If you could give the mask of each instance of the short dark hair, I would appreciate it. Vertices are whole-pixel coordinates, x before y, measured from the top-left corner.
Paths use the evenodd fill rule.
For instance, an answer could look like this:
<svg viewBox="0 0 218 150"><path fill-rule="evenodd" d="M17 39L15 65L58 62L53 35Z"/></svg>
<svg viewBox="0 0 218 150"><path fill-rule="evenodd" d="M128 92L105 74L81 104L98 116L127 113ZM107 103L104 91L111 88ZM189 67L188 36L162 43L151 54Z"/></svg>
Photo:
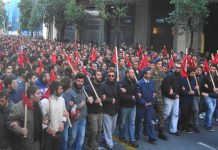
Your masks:
<svg viewBox="0 0 218 150"><path fill-rule="evenodd" d="M93 70L92 76L94 76L98 73L96 72L101 72L102 74L102 71L98 69L94 71Z"/></svg>
<svg viewBox="0 0 218 150"><path fill-rule="evenodd" d="M7 91L1 91L0 94L0 98L1 98L5 97L7 101L9 97L9 95Z"/></svg>
<svg viewBox="0 0 218 150"><path fill-rule="evenodd" d="M4 81L4 85L6 89L8 86L9 85L11 85L13 80L15 80L15 78L11 77L6 77Z"/></svg>
<svg viewBox="0 0 218 150"><path fill-rule="evenodd" d="M63 85L58 81L52 81L50 85L49 86L51 95L52 94L56 93L54 92L59 90L57 89L61 86Z"/></svg>
<svg viewBox="0 0 218 150"><path fill-rule="evenodd" d="M85 79L85 75L81 73L77 73L79 74L76 74L75 79Z"/></svg>
<svg viewBox="0 0 218 150"><path fill-rule="evenodd" d="M60 81L62 84L63 90L65 91L70 88L71 84L71 78L67 76L63 76L65 77L62 77Z"/></svg>
<svg viewBox="0 0 218 150"><path fill-rule="evenodd" d="M30 85L27 89L26 93L28 98L30 98L31 95L34 95L39 88L38 87L34 85Z"/></svg>
<svg viewBox="0 0 218 150"><path fill-rule="evenodd" d="M25 76L24 78L27 83L29 79L30 81L34 75L34 73L28 72Z"/></svg>
<svg viewBox="0 0 218 150"><path fill-rule="evenodd" d="M21 76L25 74L25 68L21 67L19 68L18 69L18 76Z"/></svg>

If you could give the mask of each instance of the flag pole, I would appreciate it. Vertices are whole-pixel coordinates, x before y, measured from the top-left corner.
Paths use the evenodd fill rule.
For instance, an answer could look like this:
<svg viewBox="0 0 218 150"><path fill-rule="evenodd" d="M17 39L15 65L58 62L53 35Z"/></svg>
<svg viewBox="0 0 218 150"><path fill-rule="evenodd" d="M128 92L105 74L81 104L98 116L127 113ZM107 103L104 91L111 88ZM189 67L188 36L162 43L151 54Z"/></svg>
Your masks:
<svg viewBox="0 0 218 150"><path fill-rule="evenodd" d="M28 113L27 115L28 111L27 113L28 108L27 110L27 104L25 104L24 107L24 128L27 128L27 121ZM26 96L27 88L27 83L25 83L26 87L25 85L25 95L24 98ZM24 136L25 137L27 137L26 133Z"/></svg>
<svg viewBox="0 0 218 150"><path fill-rule="evenodd" d="M115 47L116 59L116 61L117 65L116 63L117 76L117 81L121 80L119 78L119 72L118 59L118 54L117 47Z"/></svg>
<svg viewBox="0 0 218 150"><path fill-rule="evenodd" d="M196 84L199 88L199 85L197 81L196 75L194 75L195 80L196 82ZM197 90L199 95L200 95L200 90L199 89Z"/></svg>
<svg viewBox="0 0 218 150"><path fill-rule="evenodd" d="M193 91L191 87L190 82L188 77L186 77L186 78L190 91ZM187 73L187 61L186 59L185 70ZM186 55L188 55L188 48L186 48Z"/></svg>

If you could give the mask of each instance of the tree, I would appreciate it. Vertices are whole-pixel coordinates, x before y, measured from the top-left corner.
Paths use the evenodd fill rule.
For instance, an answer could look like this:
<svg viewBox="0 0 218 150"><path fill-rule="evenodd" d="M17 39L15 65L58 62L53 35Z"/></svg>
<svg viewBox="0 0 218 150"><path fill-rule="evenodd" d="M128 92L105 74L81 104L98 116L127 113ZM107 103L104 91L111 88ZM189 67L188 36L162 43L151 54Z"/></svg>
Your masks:
<svg viewBox="0 0 218 150"><path fill-rule="evenodd" d="M199 26L199 22L196 22L197 19L198 21L199 19L200 23L204 23L205 18L207 17L209 13L208 6L208 0L171 0L170 3L174 5L175 5L175 10L171 12L169 18L167 18L168 23L172 23L175 25L179 25L179 26L184 28L185 30L190 32L190 39L191 39L189 48L192 49L193 41L193 33L195 29Z"/></svg>
<svg viewBox="0 0 218 150"><path fill-rule="evenodd" d="M75 36L75 40L80 39L80 34L81 28L79 28L83 25L81 25L87 15L86 11L85 13L85 8L81 5L76 2L76 0L71 0L67 3L65 13L64 11L65 17L65 21L66 21L68 25L70 25L74 24L76 29Z"/></svg>
<svg viewBox="0 0 218 150"><path fill-rule="evenodd" d="M6 12L3 1L1 0L0 1L0 28L5 28L6 26L6 18L7 20L6 16Z"/></svg>
<svg viewBox="0 0 218 150"><path fill-rule="evenodd" d="M21 17L20 15L21 30L29 30L28 24L29 26L29 21L31 18L31 14L33 6L33 1L31 0L21 0L19 4L18 3L18 8L19 6Z"/></svg>
<svg viewBox="0 0 218 150"><path fill-rule="evenodd" d="M125 0L106 0L108 1L102 0L92 0L92 2L95 6L98 11L100 12L99 15L101 17L106 20L111 24L112 28L115 32L116 34L115 45L118 46L119 46L119 37L121 30L121 20L122 18L127 16L128 10L128 6L125 2Z"/></svg>

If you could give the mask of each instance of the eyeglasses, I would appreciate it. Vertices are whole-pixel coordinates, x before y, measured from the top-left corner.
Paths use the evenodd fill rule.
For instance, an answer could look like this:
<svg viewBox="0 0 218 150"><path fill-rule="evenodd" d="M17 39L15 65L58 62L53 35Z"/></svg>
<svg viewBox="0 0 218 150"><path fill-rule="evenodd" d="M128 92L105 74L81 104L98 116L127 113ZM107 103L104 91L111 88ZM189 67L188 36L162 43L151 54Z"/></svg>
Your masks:
<svg viewBox="0 0 218 150"><path fill-rule="evenodd" d="M176 67L176 69L181 69L181 67Z"/></svg>
<svg viewBox="0 0 218 150"><path fill-rule="evenodd" d="M114 77L116 75L108 75L108 77Z"/></svg>

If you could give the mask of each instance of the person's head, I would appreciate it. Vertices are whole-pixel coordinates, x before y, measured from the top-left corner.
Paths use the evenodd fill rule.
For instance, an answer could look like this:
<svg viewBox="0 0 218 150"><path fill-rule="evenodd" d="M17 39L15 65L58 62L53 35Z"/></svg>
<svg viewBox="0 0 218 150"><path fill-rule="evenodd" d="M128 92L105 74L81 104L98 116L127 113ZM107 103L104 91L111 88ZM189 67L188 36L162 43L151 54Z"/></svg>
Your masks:
<svg viewBox="0 0 218 150"><path fill-rule="evenodd" d="M129 68L126 70L126 77L130 80L134 80L135 78L135 74L133 69Z"/></svg>
<svg viewBox="0 0 218 150"><path fill-rule="evenodd" d="M151 68L146 68L142 70L143 77L146 79L150 79L151 77Z"/></svg>
<svg viewBox="0 0 218 150"><path fill-rule="evenodd" d="M180 63L176 63L174 69L175 69L175 73L180 73L181 71L181 64Z"/></svg>
<svg viewBox="0 0 218 150"><path fill-rule="evenodd" d="M50 67L50 72L53 70L56 74L58 72L58 68L56 64L52 64Z"/></svg>
<svg viewBox="0 0 218 150"><path fill-rule="evenodd" d="M0 109L5 108L8 104L8 100L9 94L5 91L1 91L0 94Z"/></svg>
<svg viewBox="0 0 218 150"><path fill-rule="evenodd" d="M34 85L30 85L27 89L27 92L26 93L28 98L34 103L39 102L41 98L41 94L39 88L38 87Z"/></svg>
<svg viewBox="0 0 218 150"><path fill-rule="evenodd" d="M26 77L24 77L26 82L32 85L35 85L36 83L36 79L37 79L36 75L32 74L34 73L29 72L24 76Z"/></svg>
<svg viewBox="0 0 218 150"><path fill-rule="evenodd" d="M194 77L195 73L195 70L193 68L189 67L188 66L187 71L189 77Z"/></svg>
<svg viewBox="0 0 218 150"><path fill-rule="evenodd" d="M63 91L62 84L58 81L52 81L50 85L49 84L50 92L50 93L56 95L54 96L60 97Z"/></svg>
<svg viewBox="0 0 218 150"><path fill-rule="evenodd" d="M155 69L159 71L162 70L162 61L158 58L157 57L154 61Z"/></svg>
<svg viewBox="0 0 218 150"><path fill-rule="evenodd" d="M38 64L34 64L32 68L35 74L39 75L40 73L40 66Z"/></svg>
<svg viewBox="0 0 218 150"><path fill-rule="evenodd" d="M7 77L11 77L12 75L12 70L8 68L5 70L6 76Z"/></svg>
<svg viewBox="0 0 218 150"><path fill-rule="evenodd" d="M123 58L119 58L119 66L121 67L125 67L125 60Z"/></svg>
<svg viewBox="0 0 218 150"><path fill-rule="evenodd" d="M211 64L210 66L210 70L211 74L214 74L212 75L216 74L216 65L215 64Z"/></svg>
<svg viewBox="0 0 218 150"><path fill-rule="evenodd" d="M107 64L105 63L103 63L101 69L104 71L108 70L107 69Z"/></svg>
<svg viewBox="0 0 218 150"><path fill-rule="evenodd" d="M97 70L97 64L95 62L91 62L90 67L91 70Z"/></svg>
<svg viewBox="0 0 218 150"><path fill-rule="evenodd" d="M63 91L64 91L68 90L71 86L71 81L70 77L66 76L65 76L61 78L60 82L62 83Z"/></svg>
<svg viewBox="0 0 218 150"><path fill-rule="evenodd" d="M25 68L20 67L19 69L18 67L18 76L20 77L24 77L25 75Z"/></svg>
<svg viewBox="0 0 218 150"><path fill-rule="evenodd" d="M99 70L97 70L93 72L92 76L94 80L96 83L100 83L102 80L102 72Z"/></svg>
<svg viewBox="0 0 218 150"><path fill-rule="evenodd" d="M102 64L103 62L103 57L102 56L98 56L97 61Z"/></svg>
<svg viewBox="0 0 218 150"><path fill-rule="evenodd" d="M74 85L76 89L81 89L83 87L85 79L85 75L81 73L78 73L75 77L74 81Z"/></svg>
<svg viewBox="0 0 218 150"><path fill-rule="evenodd" d="M50 76L48 72L42 72L39 77L40 82L43 84L47 84L50 79Z"/></svg>
<svg viewBox="0 0 218 150"><path fill-rule="evenodd" d="M6 79L4 81L4 85L7 90L12 91L16 90L16 85L17 87L16 83L16 79L11 77L6 77Z"/></svg>
<svg viewBox="0 0 218 150"><path fill-rule="evenodd" d="M107 76L108 81L113 82L117 79L116 78L115 71L113 70L109 70Z"/></svg>
<svg viewBox="0 0 218 150"><path fill-rule="evenodd" d="M132 65L133 63L133 68L136 69L138 69L139 65L139 62L137 61L133 61Z"/></svg>
<svg viewBox="0 0 218 150"><path fill-rule="evenodd" d="M202 74L203 68L200 66L199 65L196 69L196 71L195 71L197 76L203 75Z"/></svg>

